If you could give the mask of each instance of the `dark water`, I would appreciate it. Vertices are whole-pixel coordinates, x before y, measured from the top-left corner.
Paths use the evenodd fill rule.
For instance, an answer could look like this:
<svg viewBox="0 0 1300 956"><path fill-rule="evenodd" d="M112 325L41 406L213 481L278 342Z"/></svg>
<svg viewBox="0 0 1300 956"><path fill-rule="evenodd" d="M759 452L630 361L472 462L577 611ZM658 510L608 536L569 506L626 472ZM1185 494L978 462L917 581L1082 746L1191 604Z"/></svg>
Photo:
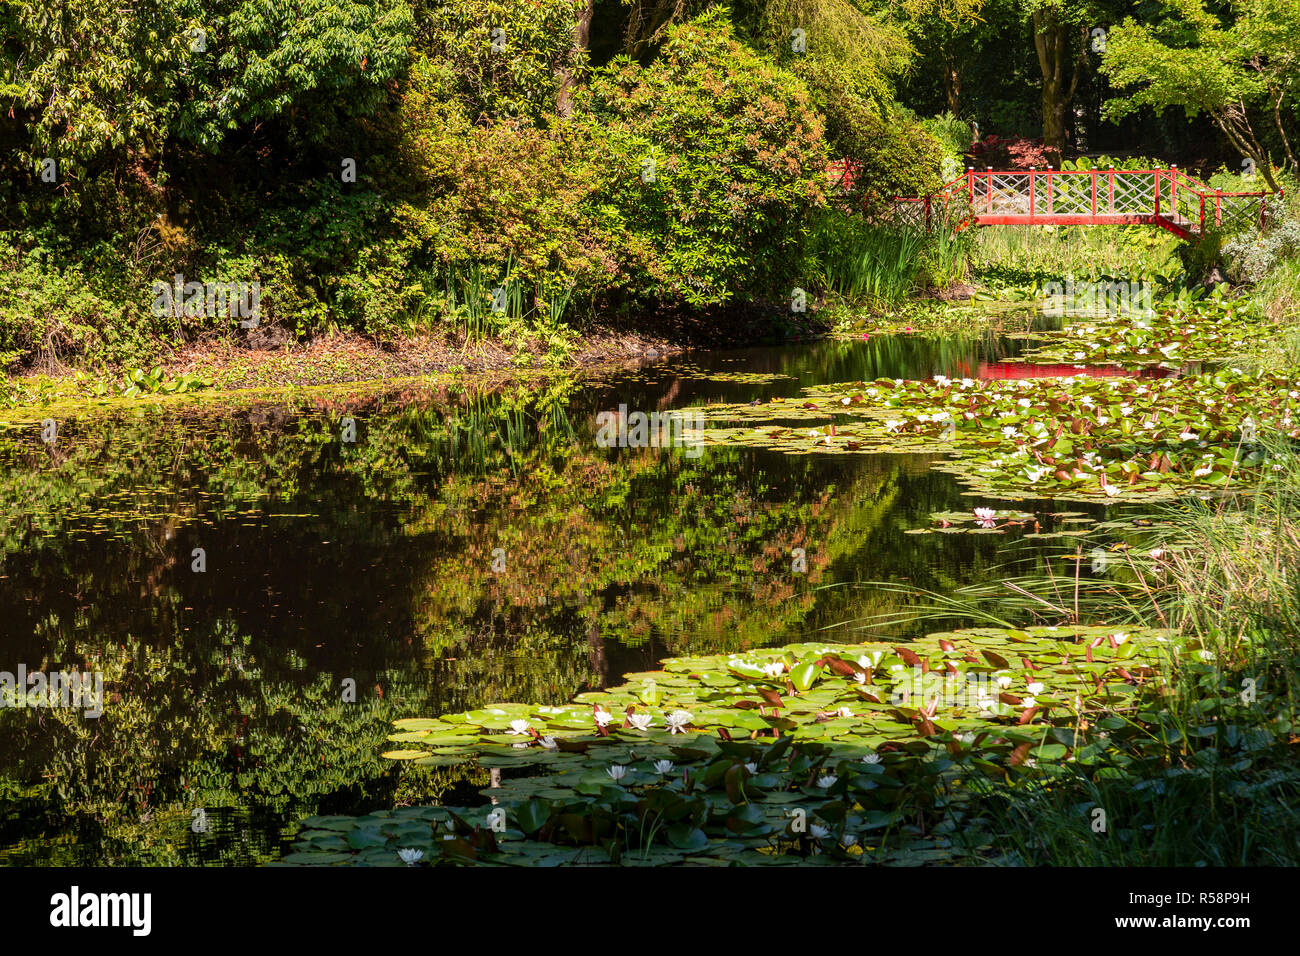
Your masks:
<svg viewBox="0 0 1300 956"><path fill-rule="evenodd" d="M0 432L0 670L102 672L108 703L97 720L71 708L0 708L0 861L10 864L251 864L278 858L301 817L469 795L484 782L463 770L405 768L380 758L392 720L521 699L555 704L668 656L809 639L853 640L914 634L918 624L864 630L872 616L898 610L901 599L865 582L908 582L938 591L1000 576L1008 561L1036 559L1030 542L983 535L907 535L934 511L972 507L951 476L931 470L929 456L793 457L749 449L608 449L596 447L596 413L622 405L646 412L795 392L803 385L880 377L977 376L1016 347L1007 340L934 341L892 338L689 355L598 380L476 392L405 386L334 391L280 403L244 400L217 406L146 405L62 421L52 447L35 426ZM793 376L762 384L712 379L720 373L776 373ZM791 569L796 547L806 551L806 574ZM347 417L356 421L356 441L341 441ZM200 548L207 570L191 569Z"/></svg>

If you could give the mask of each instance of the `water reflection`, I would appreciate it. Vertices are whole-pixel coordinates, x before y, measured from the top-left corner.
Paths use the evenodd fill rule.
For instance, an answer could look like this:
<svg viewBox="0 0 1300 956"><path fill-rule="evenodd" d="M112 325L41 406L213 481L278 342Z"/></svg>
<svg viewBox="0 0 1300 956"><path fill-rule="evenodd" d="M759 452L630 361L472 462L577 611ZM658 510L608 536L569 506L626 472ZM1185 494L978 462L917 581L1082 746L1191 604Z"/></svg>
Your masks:
<svg viewBox="0 0 1300 956"><path fill-rule="evenodd" d="M960 376L1015 353L1011 340L938 341L897 337L689 355L592 382L466 391L409 386L336 392L288 401L242 401L216 408L144 405L64 422L52 447L32 428L0 432L0 669L102 671L110 701L97 722L71 710L0 709L0 860L11 863L245 864L278 858L294 820L311 813L356 812L470 792L483 784L465 770L402 768L379 758L391 720L520 699L559 703L675 653L727 651L800 639L863 639L862 618L898 608L898 596L855 585L874 580L906 581L939 591L995 576L1009 558L1001 538L965 535L907 535L933 512L971 506L951 476L931 470L929 456L794 457L750 449L713 447L694 460L679 449L599 448L596 415L620 405L647 411L794 393L806 385L881 377Z"/></svg>

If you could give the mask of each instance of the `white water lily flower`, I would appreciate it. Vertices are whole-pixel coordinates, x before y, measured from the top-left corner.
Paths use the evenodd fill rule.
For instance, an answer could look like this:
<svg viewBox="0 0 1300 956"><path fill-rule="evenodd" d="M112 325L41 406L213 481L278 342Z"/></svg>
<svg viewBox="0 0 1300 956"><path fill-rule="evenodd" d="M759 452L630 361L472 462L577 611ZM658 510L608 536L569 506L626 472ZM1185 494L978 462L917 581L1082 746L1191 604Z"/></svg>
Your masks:
<svg viewBox="0 0 1300 956"><path fill-rule="evenodd" d="M817 778L816 785L820 788L828 789L836 783L839 778L833 774L827 774Z"/></svg>
<svg viewBox="0 0 1300 956"><path fill-rule="evenodd" d="M1007 438L1014 438L1019 434L1019 430L1013 426L1004 426L1001 430L1002 435Z"/></svg>
<svg viewBox="0 0 1300 956"><path fill-rule="evenodd" d="M627 766L616 764L606 769L607 774L616 782L622 780L626 774Z"/></svg>
<svg viewBox="0 0 1300 956"><path fill-rule="evenodd" d="M973 509L974 516L980 520L993 520L996 516L996 510L984 507L977 507Z"/></svg>
<svg viewBox="0 0 1300 956"><path fill-rule="evenodd" d="M652 715L648 714L632 714L628 716L628 720L634 729L643 732L647 731L651 725L652 721Z"/></svg>
<svg viewBox="0 0 1300 956"><path fill-rule="evenodd" d="M757 773L758 767L757 762L747 762L744 766L747 771L751 774Z"/></svg>
<svg viewBox="0 0 1300 956"><path fill-rule="evenodd" d="M774 661L763 665L762 670L765 676L774 679L779 677L785 672L785 666L784 662L778 661Z"/></svg>
<svg viewBox="0 0 1300 956"><path fill-rule="evenodd" d="M865 684L867 679L867 673L859 671L854 673L853 678L856 683L861 684Z"/></svg>
<svg viewBox="0 0 1300 956"><path fill-rule="evenodd" d="M607 726L614 716L605 710L598 708L594 713L594 719L598 726L603 727Z"/></svg>
<svg viewBox="0 0 1300 956"><path fill-rule="evenodd" d="M1178 437L1183 441L1199 441L1199 435L1193 432L1189 429L1183 431Z"/></svg>
<svg viewBox="0 0 1300 956"><path fill-rule="evenodd" d="M1022 702L1023 706L1027 708L1031 708L1036 706L1036 699L1032 696L1026 696Z"/></svg>
<svg viewBox="0 0 1300 956"><path fill-rule="evenodd" d="M893 432L899 429L904 423L903 421L893 420L884 421L884 426L887 432Z"/></svg>
<svg viewBox="0 0 1300 956"><path fill-rule="evenodd" d="M1120 632L1110 635L1111 638L1117 645L1125 643L1128 639L1129 635L1124 632Z"/></svg>
<svg viewBox="0 0 1300 956"><path fill-rule="evenodd" d="M543 736L539 742L545 749L558 749L558 744L553 736Z"/></svg>
<svg viewBox="0 0 1300 956"><path fill-rule="evenodd" d="M861 758L861 762L868 764L877 764L881 762L881 757L876 753L867 753Z"/></svg>
<svg viewBox="0 0 1300 956"><path fill-rule="evenodd" d="M400 859L409 866L415 864L422 858L424 854L422 850L411 848L404 848L397 851Z"/></svg>
<svg viewBox="0 0 1300 956"><path fill-rule="evenodd" d="M816 824L809 824L809 835L814 839L820 840L827 838L830 834L830 829Z"/></svg>
<svg viewBox="0 0 1300 956"><path fill-rule="evenodd" d="M653 766L654 770L662 775L666 775L670 773L674 770L675 765L673 761L665 759L655 760Z"/></svg>
<svg viewBox="0 0 1300 956"><path fill-rule="evenodd" d="M1032 682L1027 685L1028 691L1032 694L1037 694L1042 693L1045 689L1045 685L1039 682Z"/></svg>
<svg viewBox="0 0 1300 956"><path fill-rule="evenodd" d="M958 735L956 739L960 742L966 744L974 743L975 735L973 732L967 732Z"/></svg>
<svg viewBox="0 0 1300 956"><path fill-rule="evenodd" d="M846 706L842 706L835 713L838 718L850 718L854 717L852 710Z"/></svg>
<svg viewBox="0 0 1300 956"><path fill-rule="evenodd" d="M842 405L849 405L851 401L849 397L845 397L841 399Z"/></svg>
<svg viewBox="0 0 1300 956"><path fill-rule="evenodd" d="M1012 677L1003 675L996 677L996 681L999 687L1004 690L1010 687L1012 682Z"/></svg>
<svg viewBox="0 0 1300 956"><path fill-rule="evenodd" d="M858 838L851 834L846 834L842 840L843 846L850 847L856 845Z"/></svg>
<svg viewBox="0 0 1300 956"><path fill-rule="evenodd" d="M689 724L694 716L687 711L678 709L666 715L665 720L671 734L675 734L684 731L685 726Z"/></svg>
<svg viewBox="0 0 1300 956"><path fill-rule="evenodd" d="M529 721L522 719L515 719L510 722L507 733L511 735L521 735L527 733L529 726Z"/></svg>

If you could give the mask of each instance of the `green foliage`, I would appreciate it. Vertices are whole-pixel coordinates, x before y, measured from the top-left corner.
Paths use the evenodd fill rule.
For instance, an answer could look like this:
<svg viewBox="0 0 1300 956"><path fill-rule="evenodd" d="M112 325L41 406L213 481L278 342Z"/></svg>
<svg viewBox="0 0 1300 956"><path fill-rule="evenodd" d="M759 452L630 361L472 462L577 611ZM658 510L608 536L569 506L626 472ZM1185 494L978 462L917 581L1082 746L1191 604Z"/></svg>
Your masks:
<svg viewBox="0 0 1300 956"><path fill-rule="evenodd" d="M808 213L821 202L826 155L822 141L822 124L801 84L791 75L766 63L733 39L728 23L716 13L670 30L659 59L645 68L622 56L594 77L586 102L593 126L605 139L611 176L601 211L634 278L636 293L702 306L724 303L738 295L787 290Z"/></svg>
<svg viewBox="0 0 1300 956"><path fill-rule="evenodd" d="M580 78L585 67L585 51L575 51L572 32L585 0L482 0L470 3L416 0L419 48L428 59L444 66L453 79L445 93L472 122L490 119L538 123L555 110L562 77Z"/></svg>

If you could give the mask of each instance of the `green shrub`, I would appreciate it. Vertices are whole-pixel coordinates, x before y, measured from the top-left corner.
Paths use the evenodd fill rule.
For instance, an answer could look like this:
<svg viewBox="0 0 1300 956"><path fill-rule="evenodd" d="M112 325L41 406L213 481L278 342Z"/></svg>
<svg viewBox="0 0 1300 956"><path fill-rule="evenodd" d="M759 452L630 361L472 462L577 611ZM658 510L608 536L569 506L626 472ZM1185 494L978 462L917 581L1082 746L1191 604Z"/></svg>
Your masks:
<svg viewBox="0 0 1300 956"><path fill-rule="evenodd" d="M825 154L821 122L803 85L790 74L767 63L732 38L730 26L718 10L670 31L659 58L647 68L621 56L594 77L586 101L594 139L604 139L609 178L600 211L603 227L632 271L637 291L649 297L703 306L724 303L739 294L788 293L809 213L824 201Z"/></svg>

